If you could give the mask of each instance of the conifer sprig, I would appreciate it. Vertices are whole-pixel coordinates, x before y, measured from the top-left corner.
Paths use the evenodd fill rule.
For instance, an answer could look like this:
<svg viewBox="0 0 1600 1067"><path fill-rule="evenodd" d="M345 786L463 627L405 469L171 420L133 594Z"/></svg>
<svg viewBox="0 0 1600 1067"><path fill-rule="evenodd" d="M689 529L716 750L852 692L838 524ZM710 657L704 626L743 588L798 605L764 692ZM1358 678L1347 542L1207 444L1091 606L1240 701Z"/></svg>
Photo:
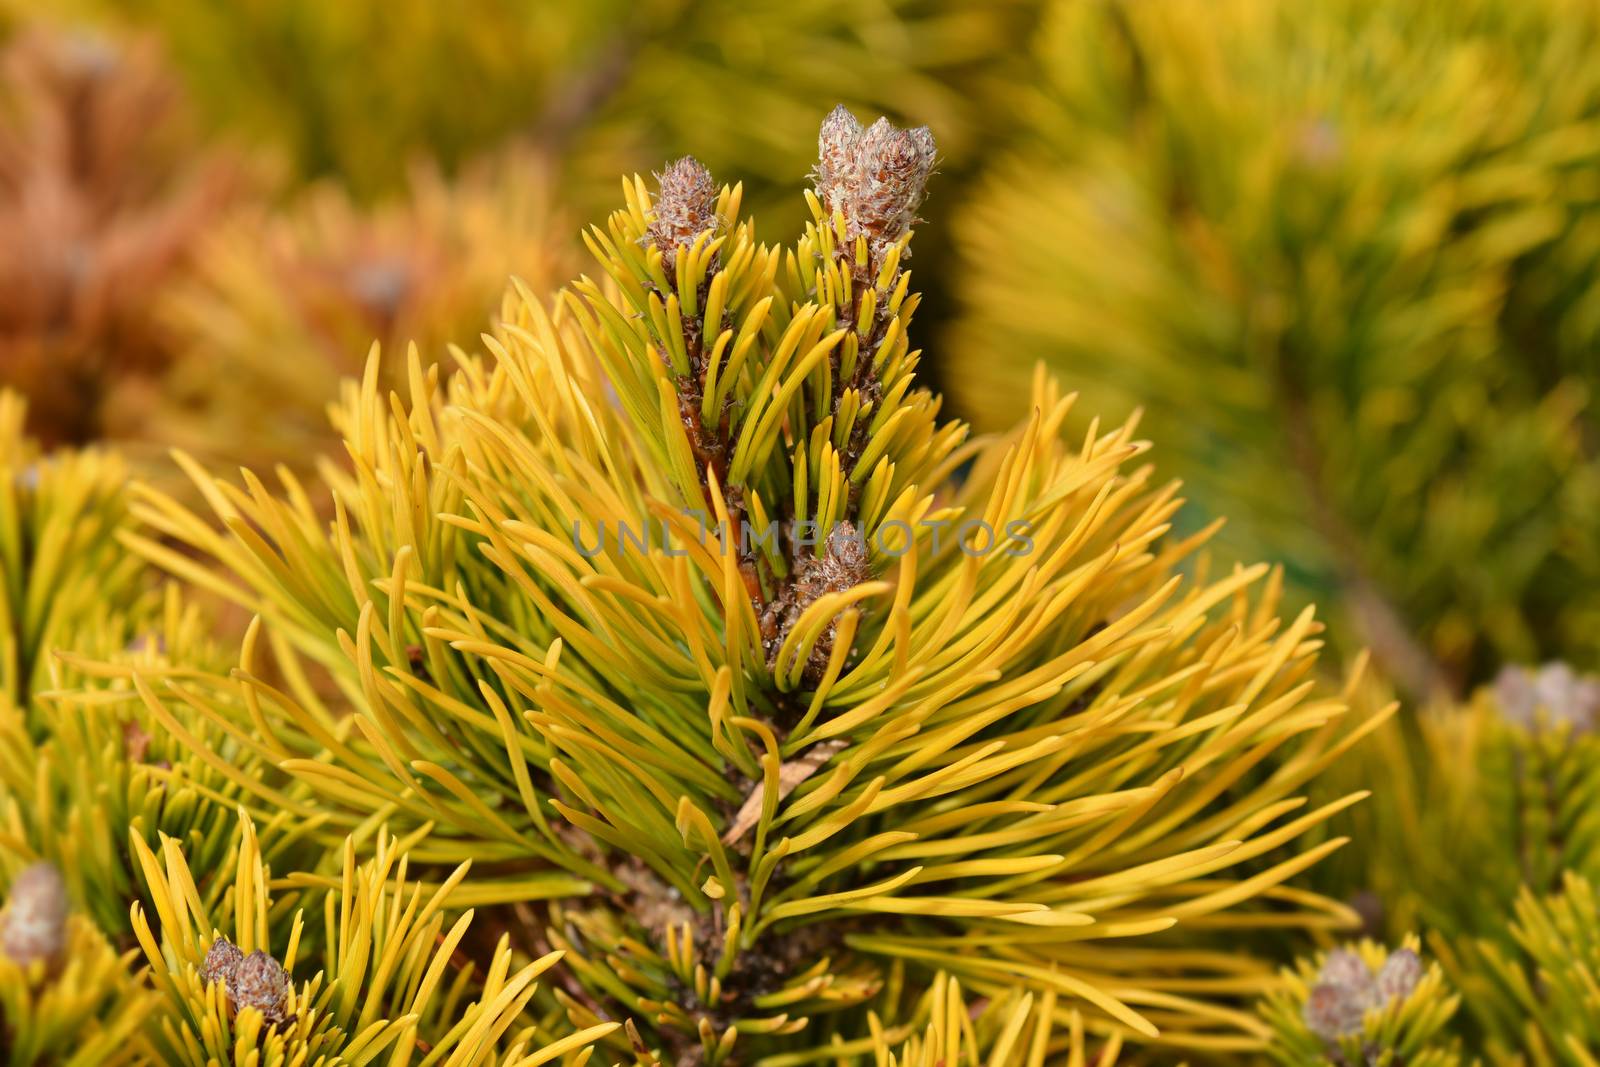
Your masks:
<svg viewBox="0 0 1600 1067"><path fill-rule="evenodd" d="M1600 1032L1588 1023L1589 990L1582 975L1592 952L1584 924L1593 904L1591 886L1600 873L1600 827L1593 800L1600 792L1600 739L1595 732L1600 680L1556 661L1537 668L1509 666L1465 706L1432 708L1405 720L1391 719L1323 781L1331 795L1357 780L1382 784L1372 801L1355 812L1350 829L1363 846L1343 854L1312 879L1325 893L1361 901L1369 927L1398 938L1415 929L1461 1003L1447 1031L1460 1037L1464 1057L1496 1065L1535 1062L1583 1064L1600 1054ZM1374 682L1357 694L1357 706L1383 699Z"/></svg>
<svg viewBox="0 0 1600 1067"><path fill-rule="evenodd" d="M1480 1029L1488 1063L1510 1065L1537 1057L1564 1067L1580 1067L1600 1057L1600 996L1593 977L1600 960L1600 903L1590 879L1569 871L1558 890L1544 895L1525 887L1519 895L1507 927L1510 938L1488 937L1464 944L1455 963L1466 1003Z"/></svg>
<svg viewBox="0 0 1600 1067"><path fill-rule="evenodd" d="M141 1030L156 1001L132 966L134 952L119 956L93 922L70 906L66 882L53 866L39 862L14 877L0 915L0 1050L10 1067L125 1067L152 1062Z"/></svg>
<svg viewBox="0 0 1600 1067"><path fill-rule="evenodd" d="M429 1067L528 1067L557 1062L578 1067L589 1059L591 1042L617 1028L606 1023L545 1043L522 1018L539 978L557 959L550 955L518 967L503 937L482 972L450 963L473 921L471 910L452 920L445 909L452 890L468 873L464 864L436 889L408 882L407 843L378 831L369 861L357 863L353 841L346 844L336 873L272 879L250 820L242 817L224 890L216 904L205 904L179 842L164 837L154 849L136 835L131 842L153 898L153 914L135 904L132 922L161 1002L151 1032L161 1063L179 1067L206 1067L215 1063L269 1067L315 1062L352 1065L372 1062Z"/></svg>
<svg viewBox="0 0 1600 1067"><path fill-rule="evenodd" d="M1405 1064L1420 1067L1456 1067L1463 1062L1450 1025L1461 999L1450 988L1438 963L1423 963L1416 937L1392 952L1370 941L1338 948L1310 960L1302 960L1267 1002L1263 1015L1276 1032L1271 1051L1273 1061L1287 1067Z"/></svg>
<svg viewBox="0 0 1600 1067"><path fill-rule="evenodd" d="M224 664L207 630L210 622L170 584L159 589L144 562L117 543L128 520L127 471L113 454L96 450L44 452L23 433L23 405L15 394L0 391L0 709L0 885L40 859L54 864L83 913L116 941L126 937L127 906L140 890L121 840L130 829L152 836L159 831L184 840L198 858L213 858L229 833L231 788L216 763L267 785L275 775L232 738L184 711L172 731L157 724L127 679L136 671L152 682L188 675L207 676Z"/></svg>
<svg viewBox="0 0 1600 1067"><path fill-rule="evenodd" d="M429 880L471 858L475 874L451 895L458 906L505 905L499 920L529 953L566 952L552 997L576 1029L628 1019L607 1041L610 1053L642 1062L781 1063L828 1061L870 1032L866 1019L907 989L917 1004L942 973L997 1005L1021 994L1092 1035L1225 1049L1258 1047L1267 1029L1230 1000L1269 969L1218 947L1217 930L1351 923L1349 910L1282 884L1343 843L1303 839L1361 793L1309 807L1303 789L1351 744L1342 698L1314 681L1318 627L1309 611L1285 624L1275 614L1279 579L1263 566L1176 577L1207 536L1173 537L1178 489L1156 483L1132 425L1061 436L1073 400L1040 376L1028 421L1007 435L971 440L916 383L907 325L917 302L902 264L933 151L926 134L876 124L858 135L861 183L811 198L816 218L793 249L758 245L736 187L717 189L692 161L669 166L655 195L640 178L624 184L626 206L588 236L608 280L582 280L551 308L516 288L480 356L458 351L450 378L410 356L404 393L383 395L377 355L338 411L353 470L327 468L335 514L327 527L295 478L230 485L183 459L220 528L156 490L143 493L134 544L155 561L260 613L234 675L137 681L152 714L166 722L185 707L305 786L303 801L230 776L254 812L321 816L306 832L331 848L349 834L364 855L379 824L394 826ZM742 545L734 516L776 536Z"/></svg>

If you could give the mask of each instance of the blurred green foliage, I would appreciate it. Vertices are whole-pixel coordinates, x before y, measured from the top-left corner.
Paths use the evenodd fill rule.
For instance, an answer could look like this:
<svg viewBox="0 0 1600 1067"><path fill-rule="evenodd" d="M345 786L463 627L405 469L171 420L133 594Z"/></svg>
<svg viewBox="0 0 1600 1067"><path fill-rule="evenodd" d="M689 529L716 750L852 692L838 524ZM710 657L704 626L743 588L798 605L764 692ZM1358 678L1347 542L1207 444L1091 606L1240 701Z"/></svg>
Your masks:
<svg viewBox="0 0 1600 1067"><path fill-rule="evenodd" d="M1600 1051L1599 1002L1593 982L1595 898L1591 886L1600 876L1600 680L1554 662L1536 670L1510 668L1466 703L1386 718L1389 696L1381 682L1369 681L1353 691L1354 712L1375 725L1370 738L1328 771L1317 790L1329 798L1361 786L1373 794L1329 827L1358 843L1318 867L1309 880L1319 890L1350 902L1365 917L1367 935L1391 943L1419 934L1424 957L1437 961L1462 1006L1441 1035L1460 1038L1474 1063L1588 1065Z"/></svg>
<svg viewBox="0 0 1600 1067"><path fill-rule="evenodd" d="M1035 47L1044 82L1025 98L1029 136L991 174L962 220L967 307L944 347L946 385L985 425L1002 422L1038 358L1088 395L1082 410L1115 418L1143 404L1150 434L1208 515L1230 516L1225 542L1245 557L1284 559L1301 595L1337 607L1334 632L1347 650L1371 644L1381 665L1414 694L1481 681L1502 662L1558 654L1589 661L1596 600L1578 594L1599 580L1600 468L1591 399L1600 327L1600 77L1600 6L1569 0L1422 2L1237 0L1201 5L1174 0L1069 0L1054 5Z"/></svg>
<svg viewBox="0 0 1600 1067"><path fill-rule="evenodd" d="M438 340L497 310L507 272L543 290L553 264L583 256L578 224L602 218L617 196L617 175L657 171L670 159L691 151L722 180L745 184L745 200L765 221L764 239L798 230L806 215L792 188L815 159L808 131L834 102L931 125L938 133L941 159L929 216L935 221L964 202L960 191L1012 125L1008 102L1029 76L1025 43L1038 18L1038 0L819 0L810 3L661 0L585 3L273 0L58 0L48 20L69 37L155 38L215 141L247 154L263 188L229 218L188 239L179 277L132 279L162 345L154 364L177 367L164 383L131 397L159 415L143 423L101 421L107 435L187 448L218 458L276 461L318 435L331 378L359 366L373 337L390 347L416 340L432 360ZM295 290L299 304L340 308L351 300L332 273L295 269L275 252L282 230L301 225L308 186L324 202L349 197L348 220L318 238L327 262L371 259L370 233L411 215L419 246L398 256L417 260L447 238L451 293L440 300L439 285L410 287L407 312L359 339L313 337L291 313L250 338L233 327ZM450 222L484 212L489 195L509 206L520 194L506 179L524 180L528 199L548 202L570 221L550 228L514 214L502 221L508 232ZM263 234L253 270L233 269L228 294L237 307L193 316L193 294L215 283L220 260L245 266L251 244L239 234ZM935 226L915 251L919 281L937 298L950 252L947 226ZM265 403L241 421L238 400L262 383L263 350L277 352L271 394L287 410L275 429ZM0 36L45 15L22 0L0 0ZM33 430L46 433L52 410L35 399ZM419 211L418 173L429 175L426 211ZM123 368L110 359L101 376L114 381ZM215 449L196 439L196 431L217 436ZM171 290L185 307L173 321ZM327 339L344 350L329 359Z"/></svg>
<svg viewBox="0 0 1600 1067"><path fill-rule="evenodd" d="M1018 74L1036 5L1032 0L819 0L800 4L778 0L601 0L585 3L530 3L514 0L328 2L323 0L74 0L159 33L196 93L223 127L252 131L285 151L298 175L339 177L364 196L401 188L409 160L432 156L448 170L510 139L525 140L571 178L568 204L598 213L614 199L617 173L650 170L689 150L715 171L747 183L747 201L762 211L769 196L787 209L778 223L798 225L802 214L785 194L813 162L812 146L794 133L814 126L817 112L838 101L932 125L949 166L962 167L997 130L991 111Z"/></svg>

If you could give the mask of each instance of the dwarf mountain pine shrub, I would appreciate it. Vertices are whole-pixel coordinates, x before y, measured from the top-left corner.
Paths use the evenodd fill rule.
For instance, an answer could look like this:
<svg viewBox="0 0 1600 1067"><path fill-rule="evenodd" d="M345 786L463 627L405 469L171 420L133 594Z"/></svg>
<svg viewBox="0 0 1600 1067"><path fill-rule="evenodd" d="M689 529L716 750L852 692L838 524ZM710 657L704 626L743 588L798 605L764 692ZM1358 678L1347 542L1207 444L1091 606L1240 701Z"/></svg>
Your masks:
<svg viewBox="0 0 1600 1067"><path fill-rule="evenodd" d="M1061 436L1072 399L1040 376L1025 423L1001 436L972 438L916 380L909 242L936 154L928 131L860 124L841 108L823 124L809 226L793 246L760 243L736 187L721 186L693 159L624 183L624 206L586 236L602 274L579 279L549 307L517 286L479 354L457 351L450 376L411 353L402 392L384 394L376 358L336 411L351 465L325 464L331 523L295 478L229 484L182 458L218 525L156 490L142 493L136 544L152 560L259 613L241 670L135 682L162 721L190 707L304 789L262 788L251 771L227 772L257 823L287 816L330 851L350 836L365 856L381 823L406 839L413 868L430 886L473 864L450 898L530 958L566 952L538 1002L580 1033L617 1021L601 1055L644 1063L777 1064L929 1058L929 1043L980 1040L981 1051L1091 1047L1109 1059L1127 1039L1230 1050L1257 1048L1270 1032L1239 1000L1273 972L1238 952L1240 931L1343 926L1349 909L1284 884L1343 842L1305 837L1361 793L1308 808L1303 790L1352 743L1341 698L1314 680L1318 628L1309 611L1286 623L1275 612L1279 580L1261 565L1212 576L1195 554L1205 536L1173 537L1177 487L1156 483L1131 424ZM979 1033L951 1016L950 980L994 1010Z"/></svg>

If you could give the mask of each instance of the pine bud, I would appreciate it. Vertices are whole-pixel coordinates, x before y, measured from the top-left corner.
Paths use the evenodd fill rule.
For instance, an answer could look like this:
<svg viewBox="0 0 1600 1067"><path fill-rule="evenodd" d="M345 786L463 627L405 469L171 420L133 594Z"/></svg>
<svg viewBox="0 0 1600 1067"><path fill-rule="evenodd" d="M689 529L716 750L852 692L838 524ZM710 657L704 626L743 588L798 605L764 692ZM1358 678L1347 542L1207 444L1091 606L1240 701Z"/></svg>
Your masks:
<svg viewBox="0 0 1600 1067"><path fill-rule="evenodd" d="M819 160L813 176L816 193L830 216L837 211L845 217L850 237L866 235L877 256L904 237L916 222L916 212L925 197L927 181L936 160L934 139L926 126L903 131L882 117L864 130L841 104L824 120L819 135Z"/></svg>
<svg viewBox="0 0 1600 1067"><path fill-rule="evenodd" d="M390 322L397 316L416 287L416 279L409 263L395 257L381 257L356 263L349 268L345 275L345 283L351 296L362 310L384 322Z"/></svg>
<svg viewBox="0 0 1600 1067"><path fill-rule="evenodd" d="M649 238L663 254L664 264L669 273L674 270L677 250L691 245L703 233L715 229L717 223L716 208L718 189L710 171L692 157L685 157L668 165L665 170L657 175L659 190L648 232Z"/></svg>
<svg viewBox="0 0 1600 1067"><path fill-rule="evenodd" d="M1343 948L1329 953L1303 1010L1303 1017L1308 1027L1319 1036L1329 1040L1361 1032L1365 1012L1379 1003L1376 984L1371 970L1357 953Z"/></svg>
<svg viewBox="0 0 1600 1067"><path fill-rule="evenodd" d="M256 950L238 962L233 971L228 988L236 1012L253 1007L260 1011L268 1024L280 1023L286 1018L290 984L288 976L281 964L265 951Z"/></svg>
<svg viewBox="0 0 1600 1067"><path fill-rule="evenodd" d="M856 178L856 151L863 130L859 123L843 104L839 104L825 119L819 130L818 163L813 176L815 190L830 218L835 211L848 211L847 207Z"/></svg>
<svg viewBox="0 0 1600 1067"><path fill-rule="evenodd" d="M1536 669L1509 665L1501 670L1494 684L1494 692L1505 720L1527 728L1535 727L1542 712L1551 724L1568 725L1578 732L1592 732L1600 719L1600 680L1591 675L1580 675L1564 662L1552 661Z"/></svg>
<svg viewBox="0 0 1600 1067"><path fill-rule="evenodd" d="M1373 977L1370 969L1357 952L1340 948L1329 953L1319 974L1319 982L1331 984L1351 989L1369 989L1372 983Z"/></svg>
<svg viewBox="0 0 1600 1067"><path fill-rule="evenodd" d="M845 591L871 578L869 556L865 536L849 521L841 521L830 530L823 555L805 554L785 595L769 605L768 611L774 624L772 639L768 642L769 666L776 665L776 655L784 640L811 605L824 596ZM814 682L823 676L832 655L837 634L837 618L829 623L812 648L805 670L805 677Z"/></svg>
<svg viewBox="0 0 1600 1067"><path fill-rule="evenodd" d="M1312 989L1303 1011L1304 1020L1308 1028L1316 1035L1329 1041L1360 1032L1362 1028L1365 1009L1350 998L1344 990L1337 986L1319 984Z"/></svg>
<svg viewBox="0 0 1600 1067"><path fill-rule="evenodd" d="M1410 996L1422 977L1422 966L1418 953L1408 948L1403 948L1390 954L1376 977L1376 990L1381 1003L1386 1005L1396 1001L1403 1001Z"/></svg>
<svg viewBox="0 0 1600 1067"><path fill-rule="evenodd" d="M858 144L858 158L862 176L859 224L882 245L892 244L909 232L916 220L916 211L923 201L935 158L933 139L930 131L925 127L902 131L880 117L862 136Z"/></svg>
<svg viewBox="0 0 1600 1067"><path fill-rule="evenodd" d="M830 531L824 556L820 559L818 577L826 592L843 592L870 578L868 550L865 538L849 521L840 521Z"/></svg>
<svg viewBox="0 0 1600 1067"><path fill-rule="evenodd" d="M244 958L243 953L226 937L219 936L210 947L202 964L201 973L202 977L207 984L222 982L226 986L230 983L239 964Z"/></svg>
<svg viewBox="0 0 1600 1067"><path fill-rule="evenodd" d="M0 932L0 947L9 958L24 967L40 960L52 965L62 958L66 945L66 925L68 906L66 886L60 872L50 863L38 863L24 870L13 883L3 928Z"/></svg>

